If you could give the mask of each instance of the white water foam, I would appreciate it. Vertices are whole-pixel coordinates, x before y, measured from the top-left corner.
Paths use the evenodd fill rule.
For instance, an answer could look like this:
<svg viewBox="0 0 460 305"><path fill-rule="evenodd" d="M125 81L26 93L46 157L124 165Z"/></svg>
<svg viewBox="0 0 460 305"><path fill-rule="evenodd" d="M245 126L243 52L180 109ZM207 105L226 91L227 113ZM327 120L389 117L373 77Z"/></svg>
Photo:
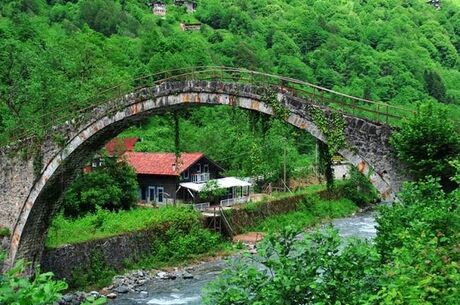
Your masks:
<svg viewBox="0 0 460 305"><path fill-rule="evenodd" d="M165 298L155 298L150 300L147 304L154 305L183 305L192 304L192 302L196 302L200 300L202 298L198 295L189 297L181 298L177 296L179 295L170 295L175 299Z"/></svg>

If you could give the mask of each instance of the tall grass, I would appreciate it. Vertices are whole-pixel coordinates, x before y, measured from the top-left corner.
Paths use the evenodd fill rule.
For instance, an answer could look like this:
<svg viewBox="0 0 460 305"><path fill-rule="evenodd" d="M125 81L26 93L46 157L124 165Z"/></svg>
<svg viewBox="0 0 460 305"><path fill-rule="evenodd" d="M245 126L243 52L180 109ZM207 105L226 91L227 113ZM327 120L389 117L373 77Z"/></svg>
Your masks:
<svg viewBox="0 0 460 305"><path fill-rule="evenodd" d="M183 226L190 226L191 224L200 222L200 214L188 208L165 207L160 209L140 208L127 211L111 212L104 210L100 210L95 213L76 219L68 219L61 215L55 217L50 227L46 243L46 247L53 248L68 244L75 244L97 239L101 239L126 233L154 227L162 227L169 224L179 224Z"/></svg>
<svg viewBox="0 0 460 305"><path fill-rule="evenodd" d="M288 226L298 229L310 227L326 219L348 216L352 214L358 210L357 205L350 200L345 198L330 200L322 199L316 194L310 196L298 204L298 210L282 214L269 216L254 227L248 229L248 231L258 231L270 233L278 231Z"/></svg>

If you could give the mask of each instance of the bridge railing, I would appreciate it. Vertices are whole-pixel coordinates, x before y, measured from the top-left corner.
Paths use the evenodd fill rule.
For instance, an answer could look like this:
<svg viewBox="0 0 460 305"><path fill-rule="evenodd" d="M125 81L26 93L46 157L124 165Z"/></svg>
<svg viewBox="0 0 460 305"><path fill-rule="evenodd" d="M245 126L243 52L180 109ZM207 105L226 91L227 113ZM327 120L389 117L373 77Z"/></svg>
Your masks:
<svg viewBox="0 0 460 305"><path fill-rule="evenodd" d="M217 80L225 82L241 83L264 87L270 87L296 95L310 102L326 106L350 115L392 125L399 125L402 119L416 114L413 110L351 96L296 79L255 71L237 68L214 66L199 66L201 67L184 68L164 71L134 79L129 83L125 83L99 91L96 95L81 101L66 103L43 114L17 123L17 127L8 130L6 134L0 135L0 146L35 136L40 137L52 131L53 127L61 125L84 113L91 113L94 109L103 104L116 99L136 90L172 81L195 80Z"/></svg>

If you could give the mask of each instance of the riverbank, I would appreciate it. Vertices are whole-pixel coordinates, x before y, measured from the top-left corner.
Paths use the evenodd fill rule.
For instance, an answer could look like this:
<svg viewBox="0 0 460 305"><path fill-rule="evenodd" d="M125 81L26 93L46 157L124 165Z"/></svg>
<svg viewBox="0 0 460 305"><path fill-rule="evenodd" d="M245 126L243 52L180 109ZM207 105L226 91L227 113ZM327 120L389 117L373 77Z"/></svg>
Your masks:
<svg viewBox="0 0 460 305"><path fill-rule="evenodd" d="M173 280L167 280L156 278L144 285L144 293L129 292L117 295L117 299L109 300L109 305L142 305L146 304L153 305L163 305L167 304L172 305L202 305L201 292L209 283L213 281L220 275L222 271L231 266L233 259L237 259L236 255L227 260L223 259L218 259L194 265L189 270L193 277L188 279L180 278ZM339 230L339 234L344 237L353 237L365 239L371 239L376 235L374 211L357 212L354 216L331 220L329 223Z"/></svg>
<svg viewBox="0 0 460 305"><path fill-rule="evenodd" d="M218 234L205 229L200 214L190 209L169 207L162 209L145 209L116 213L99 211L97 215L90 215L82 219L68 220L58 219L50 231L48 243L55 246L68 241L75 244L47 249L42 264L44 270L53 272L60 278L66 278L71 288L89 290L109 286L113 277L131 270L143 269L148 270L168 269L187 265L210 258L230 255L241 248L240 245L232 246L230 241L224 239ZM227 217L235 228L238 223L238 230L245 232L256 230L271 233L288 225L298 228L309 227L330 219L350 215L358 211L358 206L346 198L336 199L324 195L324 186L315 186L292 194L278 194L271 200L247 204L234 209ZM79 236L78 232L84 231L88 231Z"/></svg>

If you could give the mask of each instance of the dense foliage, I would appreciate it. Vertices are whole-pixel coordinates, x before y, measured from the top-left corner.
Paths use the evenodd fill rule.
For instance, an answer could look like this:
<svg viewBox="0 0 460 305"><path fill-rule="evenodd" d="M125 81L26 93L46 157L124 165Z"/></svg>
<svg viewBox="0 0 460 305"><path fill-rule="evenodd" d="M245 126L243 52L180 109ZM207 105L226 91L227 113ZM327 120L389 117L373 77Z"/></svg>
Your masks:
<svg viewBox="0 0 460 305"><path fill-rule="evenodd" d="M407 184L401 196L401 202L384 208L378 218L378 231L375 245L362 242L352 241L340 248L341 240L333 233L325 232L304 235L303 239L298 237L301 231L286 229L276 236L269 236L259 247L260 259L246 258L228 270L214 283L208 289L206 296L206 304L243 304L247 305L300 304L455 304L460 296L460 281L458 245L460 241L460 208L458 204L460 197L460 188L449 194L443 192L438 181L433 178L425 181Z"/></svg>
<svg viewBox="0 0 460 305"><path fill-rule="evenodd" d="M438 107L434 103L429 103L420 106L417 115L411 118L392 136L391 143L395 148L398 156L408 168L410 173L415 179L419 179L429 176L440 177L444 188L450 190L456 186L451 179L456 171L451 164L452 161L460 157L460 134L456 129L452 121L448 120L447 109Z"/></svg>
<svg viewBox="0 0 460 305"><path fill-rule="evenodd" d="M200 0L195 15L186 14L184 9L169 5L165 20L153 15L144 0L86 0L76 1L14 0L0 2L0 134L11 131L15 127L40 133L42 125L55 124L57 118L78 107L94 102L91 98L102 89L121 83L127 88L136 85L134 79L139 76L177 67L212 64L242 67L272 72L294 77L357 96L404 105L430 99L451 103L452 114L458 114L460 92L457 85L460 79L458 52L460 46L458 1L444 0L442 10L436 10L422 0L374 0L370 1L312 0L255 0L251 1L231 0ZM203 23L202 30L195 32L180 31L179 22L193 18ZM16 137L22 133L15 131Z"/></svg>
<svg viewBox="0 0 460 305"><path fill-rule="evenodd" d="M130 209L137 203L138 195L138 189L137 177L134 170L124 161L109 157L104 157L101 166L94 168L90 173L81 173L66 191L63 200L63 214L68 217L75 217L84 215L88 213L93 213L98 209L105 209L113 211Z"/></svg>
<svg viewBox="0 0 460 305"><path fill-rule="evenodd" d="M32 304L41 305L49 305L56 301L61 297L61 293L67 288L67 284L62 281L56 281L52 279L53 275L52 273L38 273L31 281L23 276L26 269L26 264L22 261L18 261L15 266L3 274L0 274L0 304L5 305L28 305ZM4 257L4 254L0 253L0 265L2 265Z"/></svg>

